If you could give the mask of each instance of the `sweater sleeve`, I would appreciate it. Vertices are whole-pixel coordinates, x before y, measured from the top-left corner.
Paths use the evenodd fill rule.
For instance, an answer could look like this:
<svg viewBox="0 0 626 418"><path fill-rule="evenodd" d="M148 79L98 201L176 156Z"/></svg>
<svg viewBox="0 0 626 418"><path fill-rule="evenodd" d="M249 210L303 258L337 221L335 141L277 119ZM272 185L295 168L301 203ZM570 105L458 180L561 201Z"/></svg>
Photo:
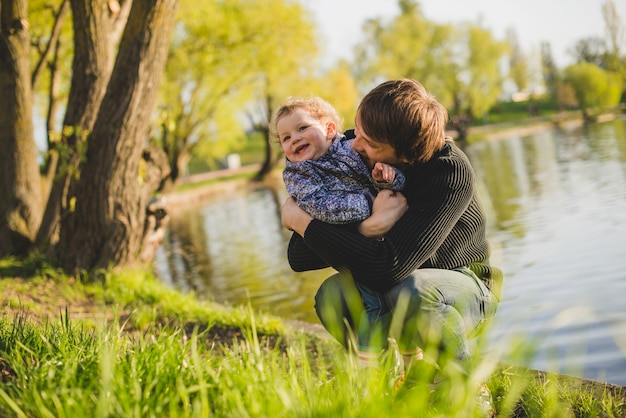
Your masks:
<svg viewBox="0 0 626 418"><path fill-rule="evenodd" d="M437 251L468 206L473 194L473 170L466 159L445 157L437 159L426 164L427 168L412 176L413 181L408 183L405 192L410 208L382 240L370 239L352 231L344 230L314 219L305 231L304 242L320 260L324 260L337 270L349 270L356 281L374 290L382 292L386 291L405 278L409 273L423 265L436 255Z"/></svg>

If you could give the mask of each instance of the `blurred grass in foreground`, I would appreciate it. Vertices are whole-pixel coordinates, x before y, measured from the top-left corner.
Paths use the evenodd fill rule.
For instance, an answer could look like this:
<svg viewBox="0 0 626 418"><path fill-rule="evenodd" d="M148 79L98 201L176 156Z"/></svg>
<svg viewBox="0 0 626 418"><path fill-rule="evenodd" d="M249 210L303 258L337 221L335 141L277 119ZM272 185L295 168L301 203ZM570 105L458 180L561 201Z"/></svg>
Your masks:
<svg viewBox="0 0 626 418"><path fill-rule="evenodd" d="M254 312L248 307L228 307L197 300L193 294L184 294L168 288L146 272L102 272L96 281L86 284L62 274L40 261L0 260L0 290L4 313L0 318L0 416L33 417L152 417L248 416L253 417L379 417L383 416L476 417L475 402L476 386L487 379L500 416L598 417L623 417L626 413L624 392L607 390L601 393L562 378L498 365L498 360L480 361L474 376L445 375L444 384L407 386L393 396L387 384L386 367L365 371L357 367L355 359L333 342L305 334L292 332L280 319ZM524 359L532 355L527 348L519 348L519 356ZM76 307L83 309L80 319L73 318ZM224 333L223 329L236 329L236 333Z"/></svg>

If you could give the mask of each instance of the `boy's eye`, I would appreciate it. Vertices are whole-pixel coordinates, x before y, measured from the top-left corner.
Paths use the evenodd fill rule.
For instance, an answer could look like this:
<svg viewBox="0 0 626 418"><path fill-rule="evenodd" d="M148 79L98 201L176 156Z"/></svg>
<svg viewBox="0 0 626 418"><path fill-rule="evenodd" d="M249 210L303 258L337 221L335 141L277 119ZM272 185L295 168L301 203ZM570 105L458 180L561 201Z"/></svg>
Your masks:
<svg viewBox="0 0 626 418"><path fill-rule="evenodd" d="M303 131L308 128L308 125L304 125L306 126L301 126L299 129L299 131Z"/></svg>
<svg viewBox="0 0 626 418"><path fill-rule="evenodd" d="M286 142L291 138L290 136L286 136L282 138L281 142L285 143Z"/></svg>

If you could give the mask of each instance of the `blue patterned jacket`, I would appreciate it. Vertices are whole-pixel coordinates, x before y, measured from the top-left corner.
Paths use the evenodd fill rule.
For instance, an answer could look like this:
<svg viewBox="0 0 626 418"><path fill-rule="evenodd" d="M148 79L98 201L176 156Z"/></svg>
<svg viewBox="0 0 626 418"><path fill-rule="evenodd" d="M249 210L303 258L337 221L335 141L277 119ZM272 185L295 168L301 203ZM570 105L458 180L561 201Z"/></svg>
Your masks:
<svg viewBox="0 0 626 418"><path fill-rule="evenodd" d="M359 222L370 216L373 198L379 190L385 188L397 191L402 190L406 180L404 175L397 168L395 178L392 183L378 182L372 178L371 171L365 164L357 152L351 148L352 139L348 139L342 134L333 143L326 154L316 160L309 160L298 162L286 161L286 167L283 173L283 179L290 196L294 198L299 206L314 218L328 223L341 224Z"/></svg>

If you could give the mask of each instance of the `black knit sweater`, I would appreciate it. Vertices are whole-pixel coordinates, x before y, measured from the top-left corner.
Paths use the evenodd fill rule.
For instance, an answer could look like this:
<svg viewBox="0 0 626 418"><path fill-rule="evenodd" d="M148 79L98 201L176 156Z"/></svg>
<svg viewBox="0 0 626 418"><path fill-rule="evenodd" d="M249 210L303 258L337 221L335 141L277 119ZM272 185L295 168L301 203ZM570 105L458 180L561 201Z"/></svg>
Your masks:
<svg viewBox="0 0 626 418"><path fill-rule="evenodd" d="M485 217L476 195L474 173L467 156L451 141L447 141L444 147L427 163L413 165L410 169L404 171L407 181L403 192L410 207L382 240L367 238L349 228L313 220L307 228L303 238L294 233L289 244L288 257L291 268L295 271L305 271L331 266L339 271L349 271L356 281L375 291L385 292L408 276L416 268L452 269L463 266L471 268L494 292L498 293L502 272L488 263L489 252L485 232Z"/></svg>

